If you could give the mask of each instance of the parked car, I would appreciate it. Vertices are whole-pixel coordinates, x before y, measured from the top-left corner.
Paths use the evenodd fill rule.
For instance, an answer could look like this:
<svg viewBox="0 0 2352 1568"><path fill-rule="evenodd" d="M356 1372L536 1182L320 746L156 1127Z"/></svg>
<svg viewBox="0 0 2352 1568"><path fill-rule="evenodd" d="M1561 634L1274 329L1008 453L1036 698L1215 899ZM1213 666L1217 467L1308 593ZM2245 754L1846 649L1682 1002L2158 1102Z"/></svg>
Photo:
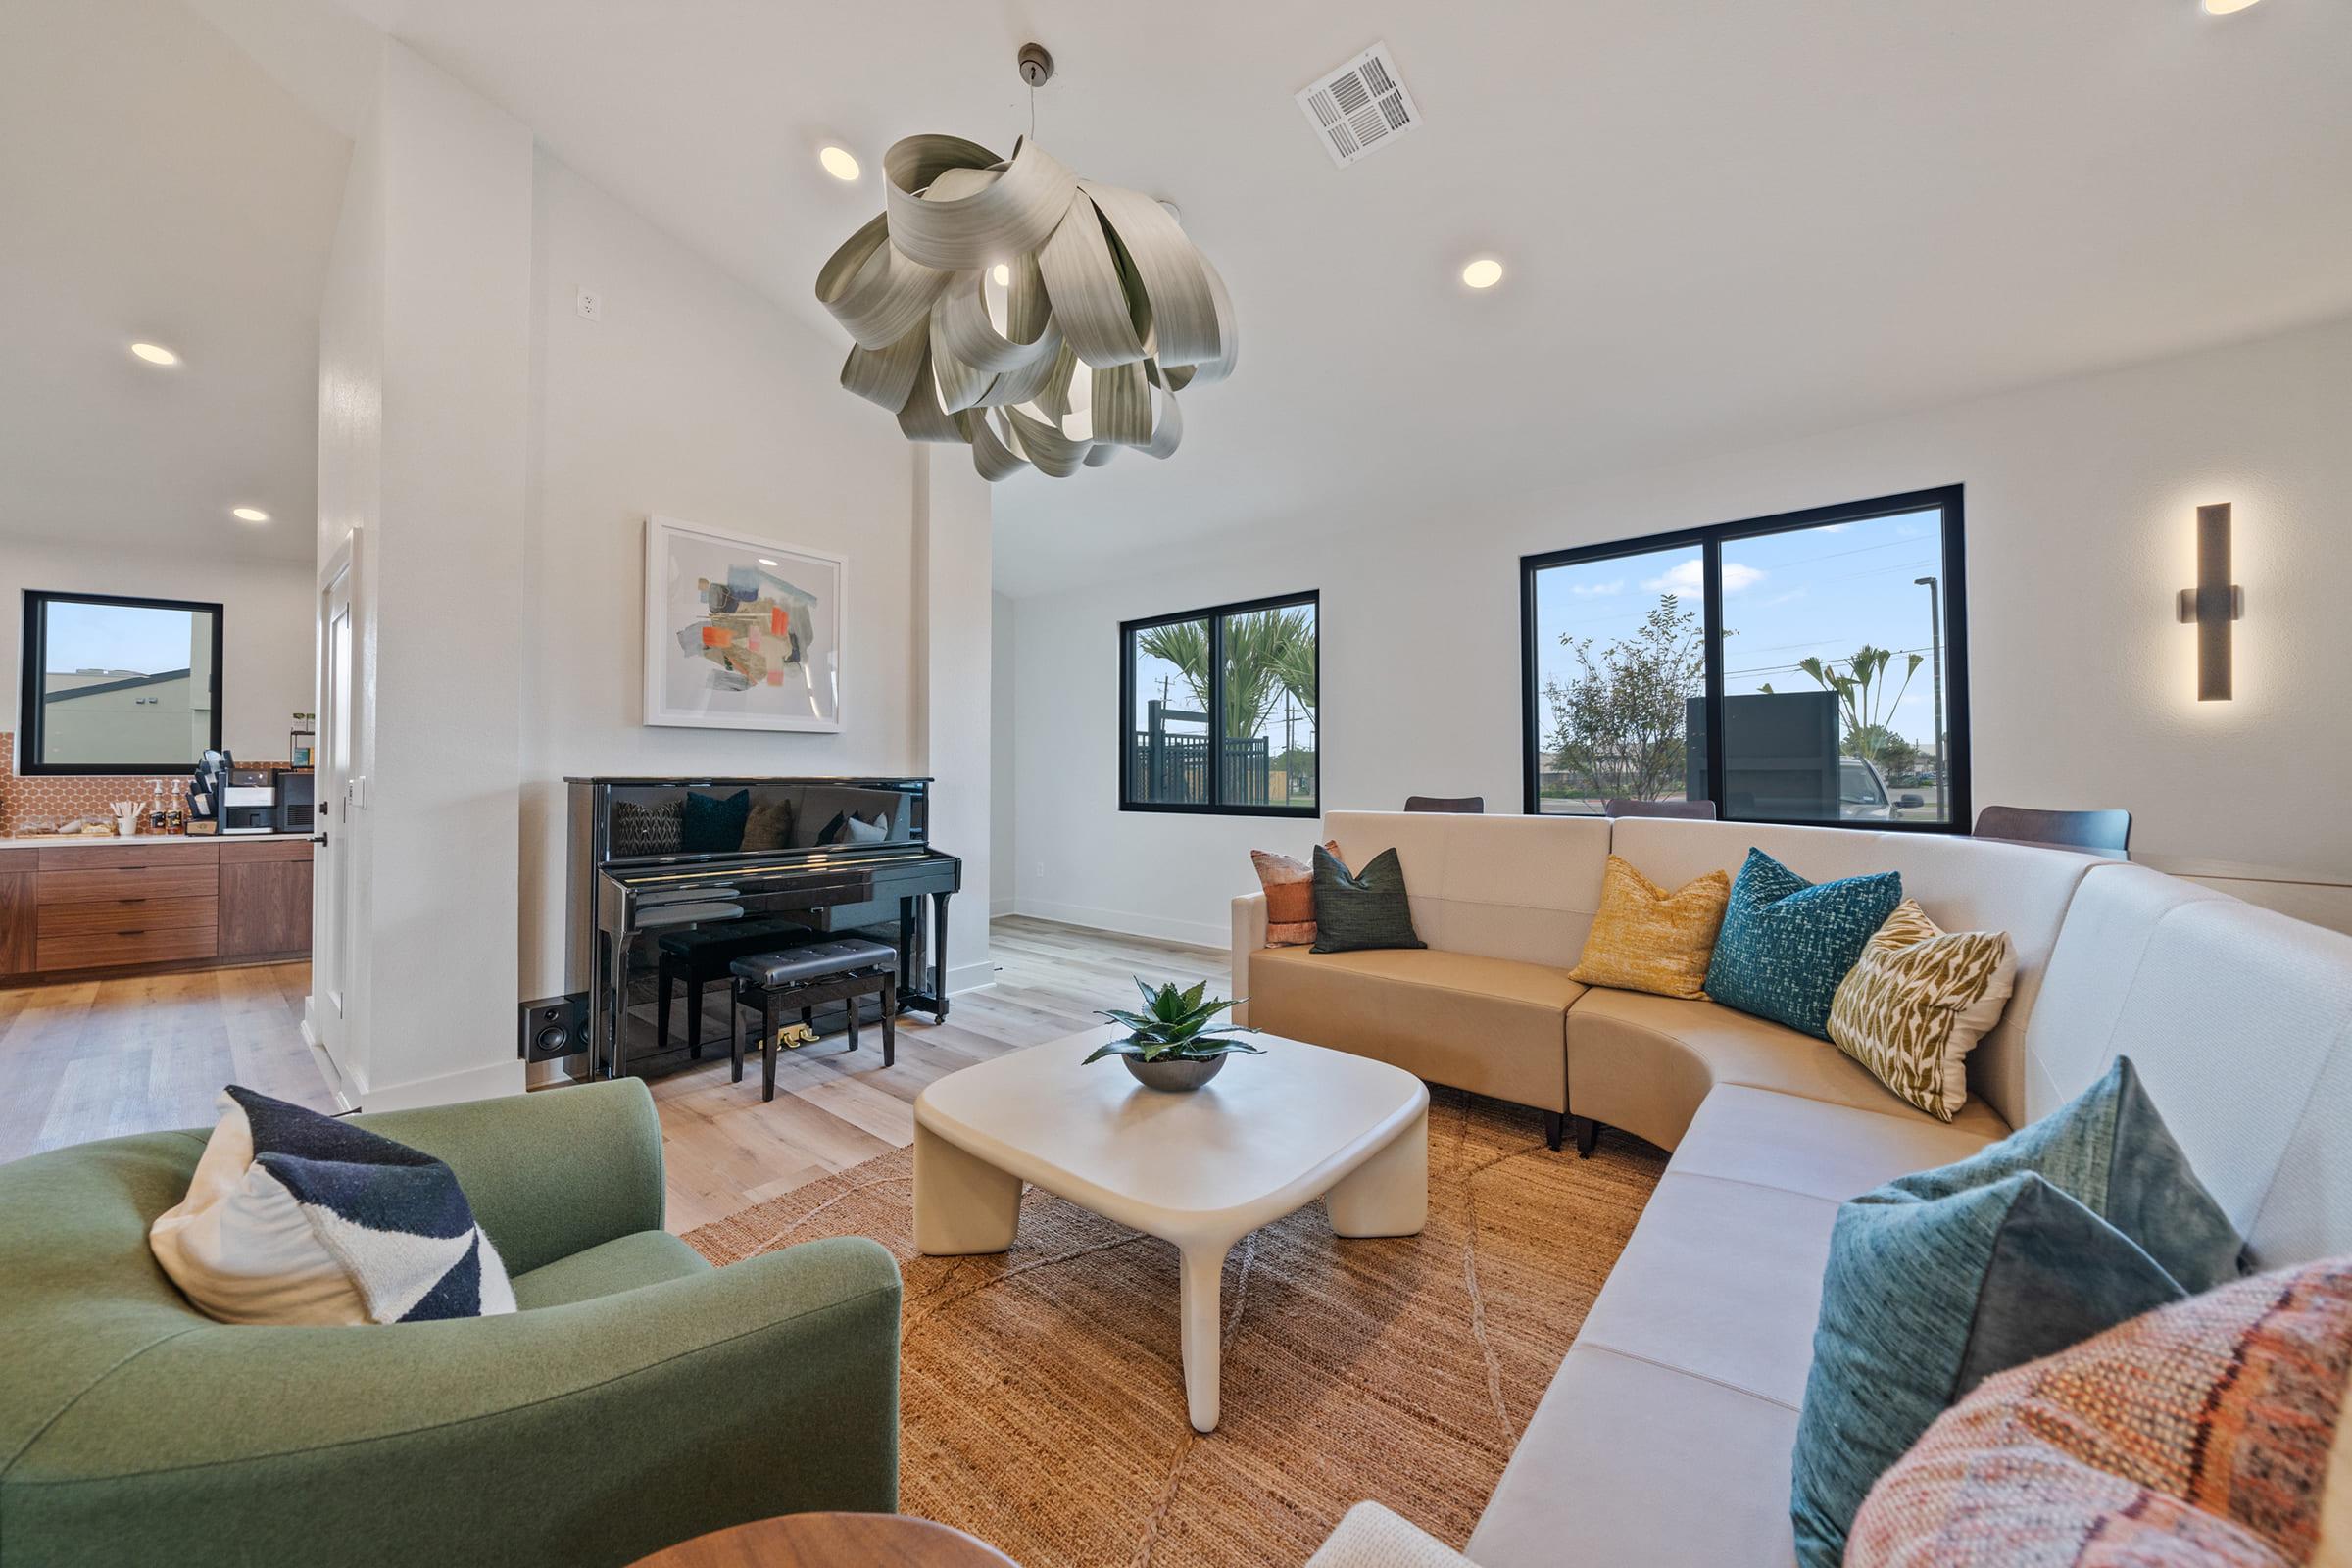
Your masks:
<svg viewBox="0 0 2352 1568"><path fill-rule="evenodd" d="M1866 760L1842 755L1839 760L1839 815L1842 820L1893 820L1897 808L1918 808L1925 805L1924 799L1915 793L1891 797L1886 780L1874 763Z"/></svg>

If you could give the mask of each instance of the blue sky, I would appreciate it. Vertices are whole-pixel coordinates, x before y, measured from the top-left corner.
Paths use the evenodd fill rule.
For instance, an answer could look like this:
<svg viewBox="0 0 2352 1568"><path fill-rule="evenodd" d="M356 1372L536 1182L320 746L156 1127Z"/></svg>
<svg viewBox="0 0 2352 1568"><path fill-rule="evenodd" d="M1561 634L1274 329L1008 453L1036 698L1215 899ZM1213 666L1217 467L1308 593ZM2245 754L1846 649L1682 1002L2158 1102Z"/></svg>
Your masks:
<svg viewBox="0 0 2352 1568"><path fill-rule="evenodd" d="M1727 693L1752 693L1768 682L1780 691L1819 689L1795 664L1807 655L1841 663L1864 643L1894 650L1889 686L1900 686L1906 652L1931 653L1930 591L1913 579L1941 574L1938 514L1927 511L1727 542L1723 548L1726 623L1734 633L1726 650ZM1663 592L1675 592L1694 611L1700 599L1699 551L1691 548L1548 568L1537 578L1538 666L1544 679L1567 678L1577 669L1573 656L1558 640L1563 632L1595 639L1595 651L1636 630ZM1886 720L1895 731L1925 748L1933 743L1932 662L1925 662Z"/></svg>
<svg viewBox="0 0 2352 1568"><path fill-rule="evenodd" d="M47 608L46 664L49 672L71 672L85 668L126 669L145 674L191 667L190 612L133 607L53 602Z"/></svg>

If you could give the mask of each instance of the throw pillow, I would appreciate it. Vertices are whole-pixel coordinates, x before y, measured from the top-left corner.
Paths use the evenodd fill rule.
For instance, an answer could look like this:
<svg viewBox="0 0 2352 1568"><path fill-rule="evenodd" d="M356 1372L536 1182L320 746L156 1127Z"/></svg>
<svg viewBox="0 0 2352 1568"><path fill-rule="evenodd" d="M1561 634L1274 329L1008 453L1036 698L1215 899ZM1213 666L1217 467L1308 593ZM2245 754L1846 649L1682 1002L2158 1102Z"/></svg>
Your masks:
<svg viewBox="0 0 2352 1568"><path fill-rule="evenodd" d="M1251 850L1251 859L1266 899L1266 947L1310 945L1316 938L1311 866L1293 858L1270 852ZM1326 842L1322 847L1337 857L1336 842Z"/></svg>
<svg viewBox="0 0 2352 1568"><path fill-rule="evenodd" d="M1902 901L1899 873L1869 874L1816 885L1793 873L1759 849L1751 849L1732 890L1705 979L1705 994L1720 1004L1777 1021L1827 1041L1829 1012L1837 988L1859 958L1866 944Z"/></svg>
<svg viewBox="0 0 2352 1568"><path fill-rule="evenodd" d="M879 844L887 841L889 831L885 821L878 815L871 820L851 814L844 823L844 842L856 845Z"/></svg>
<svg viewBox="0 0 2352 1568"><path fill-rule="evenodd" d="M1871 1486L1951 1403L1988 1376L2061 1349L2149 1309L2235 1278L2241 1245L2228 1217L2195 1177L2127 1059L2120 1058L2099 1082L2054 1113L1952 1165L1902 1177L1841 1206L1836 1219L1792 1465L1792 1515L1800 1562L1807 1568L1835 1568L1854 1516Z"/></svg>
<svg viewBox="0 0 2352 1568"><path fill-rule="evenodd" d="M508 1275L490 1240L477 1224L454 1174L444 1162L364 1128L231 1085L221 1095L222 1115L200 1158L186 1197L150 1226L151 1250L165 1271L200 1310L220 1321L239 1324L344 1325L496 1315L516 1310Z"/></svg>
<svg viewBox="0 0 2352 1568"><path fill-rule="evenodd" d="M1845 1563L1853 1568L2003 1568L2015 1564L2188 1564L2279 1568L2321 1560L2329 1469L2342 1469L2347 1378L2352 1378L2352 1258L2337 1258L2229 1285L2132 1320L2069 1349L1989 1380L1941 1417L1873 1488L1856 1520Z"/></svg>
<svg viewBox="0 0 2352 1568"><path fill-rule="evenodd" d="M678 854L683 830L683 806L678 800L649 804L616 801L612 811L611 854L622 858Z"/></svg>
<svg viewBox="0 0 2352 1568"><path fill-rule="evenodd" d="M1704 874L1669 894L1617 855L1607 857L1600 906L1581 957L1569 977L1582 983L1695 1000L1705 997L1705 980L1732 885L1729 873L1719 870Z"/></svg>
<svg viewBox="0 0 2352 1568"><path fill-rule="evenodd" d="M1905 899L1866 945L1858 962L1836 989L1827 1023L1829 1038L1905 1101L1948 1122L1967 1102L1965 1059L1982 1036L1996 1024L2016 982L2014 947L2005 933L1941 931L1913 900Z"/></svg>
<svg viewBox="0 0 2352 1568"><path fill-rule="evenodd" d="M1393 847L1377 854L1359 873L1351 873L1331 849L1318 846L1313 853L1313 906L1318 931L1310 952L1329 953L1377 949L1420 949L1426 946L1415 934L1400 860Z"/></svg>
<svg viewBox="0 0 2352 1568"><path fill-rule="evenodd" d="M751 806L750 792L746 788L722 798L692 792L685 797L680 849L687 854L732 854L742 849Z"/></svg>
<svg viewBox="0 0 2352 1568"><path fill-rule="evenodd" d="M765 799L755 799L747 815L741 847L747 851L768 851L784 849L787 842L793 813L789 798L773 797Z"/></svg>

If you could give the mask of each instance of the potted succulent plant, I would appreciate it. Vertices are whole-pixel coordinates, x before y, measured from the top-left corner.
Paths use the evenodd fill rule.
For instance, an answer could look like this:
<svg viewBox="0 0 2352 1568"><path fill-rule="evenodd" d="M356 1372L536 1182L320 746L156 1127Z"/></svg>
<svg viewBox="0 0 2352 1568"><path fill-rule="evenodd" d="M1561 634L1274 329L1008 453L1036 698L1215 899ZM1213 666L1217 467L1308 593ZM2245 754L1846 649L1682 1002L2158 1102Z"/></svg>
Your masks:
<svg viewBox="0 0 2352 1568"><path fill-rule="evenodd" d="M1107 1008L1099 1014L1127 1027L1129 1034L1099 1047L1085 1060L1090 1063L1110 1055L1119 1056L1130 1073L1149 1089L1172 1092L1197 1090L1214 1077L1232 1052L1264 1054L1261 1048L1233 1036L1256 1032L1239 1024L1211 1025L1217 1014L1237 1004L1227 1000L1205 1000L1206 981L1181 992L1173 982L1154 988L1137 976L1136 981L1146 1004L1143 1012Z"/></svg>

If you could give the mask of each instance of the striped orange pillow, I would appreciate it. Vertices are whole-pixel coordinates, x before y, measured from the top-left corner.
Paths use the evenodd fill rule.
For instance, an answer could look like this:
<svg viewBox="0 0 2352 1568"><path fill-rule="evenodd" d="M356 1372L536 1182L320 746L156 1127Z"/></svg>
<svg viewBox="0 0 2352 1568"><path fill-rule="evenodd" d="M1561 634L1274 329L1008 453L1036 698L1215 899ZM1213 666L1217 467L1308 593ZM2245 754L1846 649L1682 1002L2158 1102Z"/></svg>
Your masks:
<svg viewBox="0 0 2352 1568"><path fill-rule="evenodd" d="M1730 897L1733 878L1723 869L1708 872L1669 894L1621 858L1612 854L1607 860L1600 906L1582 956L1570 978L1582 983L1695 1000L1703 998L1709 964Z"/></svg>
<svg viewBox="0 0 2352 1568"><path fill-rule="evenodd" d="M1317 934L1313 903L1311 866L1288 856L1253 849L1251 858L1266 899L1267 929L1266 945L1271 947L1311 945ZM1339 852L1335 841L1323 846L1336 857Z"/></svg>

